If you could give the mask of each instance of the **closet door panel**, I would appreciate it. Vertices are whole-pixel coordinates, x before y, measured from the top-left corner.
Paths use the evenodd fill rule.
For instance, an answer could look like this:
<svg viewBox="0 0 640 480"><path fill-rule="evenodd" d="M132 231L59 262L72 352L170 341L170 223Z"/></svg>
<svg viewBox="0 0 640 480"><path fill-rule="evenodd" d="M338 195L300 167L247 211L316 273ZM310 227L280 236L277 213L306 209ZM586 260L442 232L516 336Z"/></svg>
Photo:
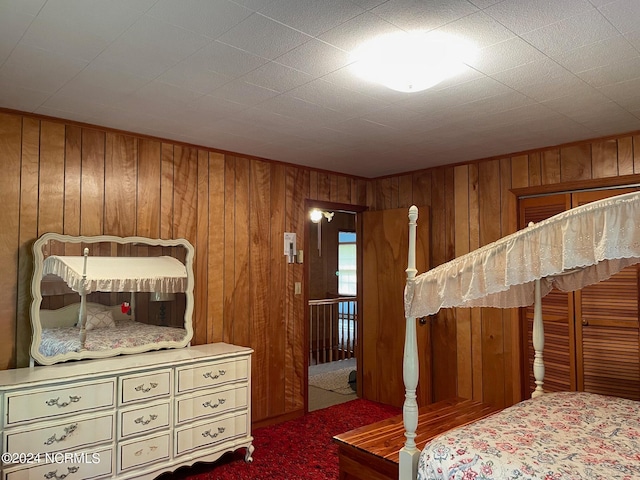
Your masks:
<svg viewBox="0 0 640 480"><path fill-rule="evenodd" d="M575 292L576 318L576 335L578 390L611 395L640 400L640 338L638 298L639 267L635 265L626 268L609 279L584 288L580 291ZM611 196L629 192L635 189L591 191L573 193L573 206L577 206Z"/></svg>
<svg viewBox="0 0 640 480"><path fill-rule="evenodd" d="M542 299L542 313L544 329L544 352L545 374L543 387L545 391L559 391L576 390L576 376L574 338L573 303L573 295L553 290ZM571 199L569 194L559 194L547 196L526 198L519 200L519 228L523 228L531 222L537 223L556 214L563 212L569 208ZM525 370L523 378L529 379L525 386L523 394L524 398L529 398L535 387L535 381L533 375L533 365L534 351L532 343L533 317L533 306L520 309L525 325L523 329L523 351L526 360L523 362Z"/></svg>

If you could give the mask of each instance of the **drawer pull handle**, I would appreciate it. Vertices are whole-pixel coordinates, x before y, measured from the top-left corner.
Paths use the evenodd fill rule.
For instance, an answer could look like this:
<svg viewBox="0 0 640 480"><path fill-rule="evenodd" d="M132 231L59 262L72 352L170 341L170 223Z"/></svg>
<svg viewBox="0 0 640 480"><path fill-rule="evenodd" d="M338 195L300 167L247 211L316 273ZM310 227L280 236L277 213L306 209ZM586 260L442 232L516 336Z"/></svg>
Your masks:
<svg viewBox="0 0 640 480"><path fill-rule="evenodd" d="M144 449L141 449L135 452L134 453L135 456L141 456L143 452ZM149 449L150 452L153 452L158 449L158 446L150 446Z"/></svg>
<svg viewBox="0 0 640 480"><path fill-rule="evenodd" d="M215 438L220 434L224 433L225 429L225 427L218 427L217 432L212 434L210 429L202 433L202 436L205 437L209 436L207 437Z"/></svg>
<svg viewBox="0 0 640 480"><path fill-rule="evenodd" d="M49 479L61 480L66 478L69 475L75 473L79 471L79 467L75 466L71 467L66 468L68 469L67 473L59 475L57 474L57 470L49 472L44 475L44 478Z"/></svg>
<svg viewBox="0 0 640 480"><path fill-rule="evenodd" d="M136 387L135 388L136 391L142 391L143 393L147 393L158 386L158 383L152 382L151 382L149 387L145 387L144 384L142 384Z"/></svg>
<svg viewBox="0 0 640 480"><path fill-rule="evenodd" d="M226 374L226 370L218 370L218 374L214 374L211 372L207 372L203 374L204 379L205 378L209 378L213 380L217 379L220 377L225 375Z"/></svg>
<svg viewBox="0 0 640 480"><path fill-rule="evenodd" d="M71 425L64 428L64 434L59 438L58 439L57 434L55 434L48 438L44 443L46 445L51 445L54 443L62 442L77 429L78 425L77 423Z"/></svg>
<svg viewBox="0 0 640 480"><path fill-rule="evenodd" d="M53 399L52 399L45 401L46 405L51 406L56 406L59 408L63 408L68 406L73 403L79 402L81 398L80 396L69 396L69 401L65 401L61 403L59 401L60 397Z"/></svg>
<svg viewBox="0 0 640 480"><path fill-rule="evenodd" d="M156 419L157 419L158 416L154 414L152 414L148 417L150 418L146 420L144 420L142 415L141 417L135 419L134 422L137 424L147 425L148 424L152 421Z"/></svg>
<svg viewBox="0 0 640 480"><path fill-rule="evenodd" d="M226 399L224 398L219 398L218 401L218 403L212 403L210 400L203 403L203 407L209 407L213 409L217 408L219 405L223 405L226 401Z"/></svg>

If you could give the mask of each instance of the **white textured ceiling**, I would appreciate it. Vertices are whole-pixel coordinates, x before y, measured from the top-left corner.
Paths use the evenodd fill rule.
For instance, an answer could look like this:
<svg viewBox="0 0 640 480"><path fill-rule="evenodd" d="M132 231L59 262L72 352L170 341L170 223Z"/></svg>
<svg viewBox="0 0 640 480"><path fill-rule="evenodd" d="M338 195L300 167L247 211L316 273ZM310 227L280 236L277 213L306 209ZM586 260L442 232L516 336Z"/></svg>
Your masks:
<svg viewBox="0 0 640 480"><path fill-rule="evenodd" d="M79 0L0 0L0 107L41 114L307 166L368 177L374 177L608 135L640 130L640 0ZM464 36L480 47L479 58L460 75L421 93L398 93L354 77L349 69L349 51L375 34L412 29L437 30Z"/></svg>

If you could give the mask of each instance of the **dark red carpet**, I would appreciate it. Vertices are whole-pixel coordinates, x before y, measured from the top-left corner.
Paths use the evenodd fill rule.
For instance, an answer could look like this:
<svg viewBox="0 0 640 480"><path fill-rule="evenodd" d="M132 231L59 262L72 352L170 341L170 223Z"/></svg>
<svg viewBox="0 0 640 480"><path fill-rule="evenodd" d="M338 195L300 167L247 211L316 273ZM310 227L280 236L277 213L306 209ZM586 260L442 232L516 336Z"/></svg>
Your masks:
<svg viewBox="0 0 640 480"><path fill-rule="evenodd" d="M321 480L327 479L337 480L339 472L337 447L332 440L333 436L401 413L401 409L361 399L357 399L349 402L312 412L300 418L276 425L258 429L253 432L255 449L252 464L244 463L244 449L224 456L220 461L213 464L198 464L192 467L179 469L172 475L163 475L159 478L163 480L258 480L262 479Z"/></svg>

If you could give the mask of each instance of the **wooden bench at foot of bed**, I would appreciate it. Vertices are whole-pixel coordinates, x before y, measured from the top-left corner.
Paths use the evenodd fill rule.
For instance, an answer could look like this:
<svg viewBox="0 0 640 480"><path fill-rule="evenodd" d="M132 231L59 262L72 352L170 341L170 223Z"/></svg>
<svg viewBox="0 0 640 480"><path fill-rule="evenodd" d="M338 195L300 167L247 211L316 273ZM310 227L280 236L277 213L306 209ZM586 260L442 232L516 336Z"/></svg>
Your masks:
<svg viewBox="0 0 640 480"><path fill-rule="evenodd" d="M399 475L399 452L405 441L402 414L398 416L349 431L334 437L334 441L338 446L340 480L397 480ZM487 416L501 409L475 401L458 398L453 398L428 405L419 409L419 416L416 441L418 448L422 449L427 442L435 436L458 426L464 425Z"/></svg>

